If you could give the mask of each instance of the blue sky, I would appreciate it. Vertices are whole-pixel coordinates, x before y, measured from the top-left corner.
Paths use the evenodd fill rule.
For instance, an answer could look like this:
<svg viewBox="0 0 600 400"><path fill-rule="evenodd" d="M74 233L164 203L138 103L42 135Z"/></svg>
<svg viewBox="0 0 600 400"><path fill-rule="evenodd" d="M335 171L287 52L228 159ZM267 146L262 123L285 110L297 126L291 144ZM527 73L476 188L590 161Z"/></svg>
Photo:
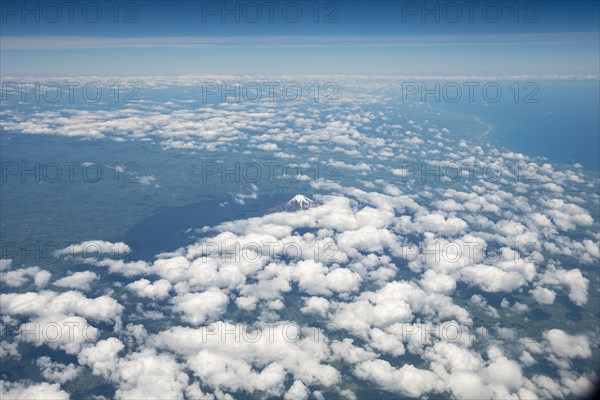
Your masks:
<svg viewBox="0 0 600 400"><path fill-rule="evenodd" d="M94 6L82 1L73 9L62 6L58 10L41 2L27 2L27 10L21 2L4 2L2 6L1 66L3 75L32 74L183 74L187 73L266 74L305 73L310 74L459 75L564 74L599 75L599 1L543 2L482 1L466 2L348 1L206 2L178 1L169 2L147 1L129 2L99 1L101 17Z"/></svg>

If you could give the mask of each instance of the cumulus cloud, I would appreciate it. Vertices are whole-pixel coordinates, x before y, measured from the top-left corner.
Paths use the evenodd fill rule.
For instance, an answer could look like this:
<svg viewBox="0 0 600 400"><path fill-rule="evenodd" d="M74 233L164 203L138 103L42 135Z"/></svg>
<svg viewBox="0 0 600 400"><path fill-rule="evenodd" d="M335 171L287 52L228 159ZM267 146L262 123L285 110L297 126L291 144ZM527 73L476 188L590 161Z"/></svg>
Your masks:
<svg viewBox="0 0 600 400"><path fill-rule="evenodd" d="M3 271L10 268L12 264L12 259L0 259L0 271Z"/></svg>
<svg viewBox="0 0 600 400"><path fill-rule="evenodd" d="M310 393L308 389L300 380L296 380L285 394L284 396L284 400L306 400Z"/></svg>
<svg viewBox="0 0 600 400"><path fill-rule="evenodd" d="M549 289L539 286L530 291L534 300L541 304L548 305L553 304L556 296L555 292Z"/></svg>
<svg viewBox="0 0 600 400"><path fill-rule="evenodd" d="M90 367L95 374L103 376L117 385L116 398L122 399L139 398L181 398L183 391L188 387L188 376L182 371L181 366L172 355L157 352L151 349L143 349L138 352L130 353L123 357L117 356L124 348L123 342L115 338L108 338L82 350L78 357L79 362Z"/></svg>
<svg viewBox="0 0 600 400"><path fill-rule="evenodd" d="M413 365L406 364L399 368L393 367L389 362L382 360L372 360L360 363L356 366L355 373L359 378L371 381L385 389L402 395L415 398L425 395L426 393L439 391L442 387L435 374L430 371L415 368Z"/></svg>
<svg viewBox="0 0 600 400"><path fill-rule="evenodd" d="M286 374L291 374L295 380L301 380L304 385L321 385L330 386L340 382L340 373L334 368L323 363L331 357L323 331L302 328L297 325L281 321L277 323L251 326L243 324L230 324L219 321L197 329L178 327L174 327L149 338L148 342L157 348L171 351L185 358L191 370L205 384L213 388L220 388L235 392L244 391L251 393L257 390L276 396L283 396L285 387L284 382ZM315 341L316 333L320 339Z"/></svg>
<svg viewBox="0 0 600 400"><path fill-rule="evenodd" d="M135 292L138 296L143 297L150 298L163 299L168 296L172 286L170 282L164 279L162 279L152 282L146 279L141 279L127 285L127 288Z"/></svg>
<svg viewBox="0 0 600 400"><path fill-rule="evenodd" d="M121 242L115 243L99 240L92 241L86 241L70 245L62 249L55 252L56 255L65 255L69 256L80 255L83 257L87 257L101 255L112 257L116 257L131 252L131 248L125 243Z"/></svg>
<svg viewBox="0 0 600 400"><path fill-rule="evenodd" d="M437 233L444 236L453 236L465 233L468 225L465 221L460 218L454 217L446 217L441 213L431 213L433 214L418 215L412 222L409 216L401 217L399 227L405 232L430 232Z"/></svg>
<svg viewBox="0 0 600 400"><path fill-rule="evenodd" d="M84 291L89 291L91 283L99 279L98 275L90 271L85 271L81 272L77 272L70 275L62 278L58 280L53 283L55 286L81 290Z"/></svg>
<svg viewBox="0 0 600 400"><path fill-rule="evenodd" d="M105 377L109 377L111 373L117 369L118 365L118 353L125 349L123 344L118 338L111 338L99 341L94 345L85 347L78 355L78 359L79 363L90 367L94 373Z"/></svg>
<svg viewBox="0 0 600 400"><path fill-rule="evenodd" d="M75 378L80 372L82 369L74 364L64 364L52 361L50 357L46 356L36 359L36 365L40 368L42 376L49 381L62 384Z"/></svg>
<svg viewBox="0 0 600 400"><path fill-rule="evenodd" d="M51 316L61 314L68 314L80 316L93 319L100 321L108 321L115 320L121 313L124 307L115 300L108 296L102 296L92 299L86 297L79 292L71 291L60 293L49 291L43 291L38 293L32 292L19 294L13 293L6 293L0 294L0 303L2 307L2 313L12 315L25 314L23 315Z"/></svg>
<svg viewBox="0 0 600 400"><path fill-rule="evenodd" d="M588 289L589 280L585 278L579 269L575 269L567 270L550 265L541 277L539 281L540 285L561 286L569 288L569 299L579 306L582 306L587 303Z"/></svg>
<svg viewBox="0 0 600 400"><path fill-rule="evenodd" d="M356 273L344 268L330 270L321 264L310 260L306 260L297 264L292 272L297 279L300 289L309 294L316 295L331 295L332 291L340 293L354 291L358 289L361 279L361 277Z"/></svg>
<svg viewBox="0 0 600 400"><path fill-rule="evenodd" d="M20 287L26 284L31 279L36 287L40 288L45 286L49 281L51 277L51 273L38 267L29 267L20 269L7 271L0 275L0 280L11 287Z"/></svg>
<svg viewBox="0 0 600 400"><path fill-rule="evenodd" d="M544 332L543 336L548 342L550 350L559 357L570 358L588 358L592 356L591 348L588 339L582 335L570 335L562 330L558 329L553 329L548 331Z"/></svg>
<svg viewBox="0 0 600 400"><path fill-rule="evenodd" d="M550 200L542 200L542 204L549 209L546 213L557 227L565 231L570 231L576 229L577 226L587 226L593 224L593 219L589 213L586 210L579 206L571 203L567 203L561 199L552 199Z"/></svg>
<svg viewBox="0 0 600 400"><path fill-rule="evenodd" d="M314 313L324 317L327 313L329 309L330 305L329 301L325 298L321 297L310 297L305 299L305 305L301 308L301 312L308 314Z"/></svg>
<svg viewBox="0 0 600 400"><path fill-rule="evenodd" d="M32 343L36 346L41 346L45 345L53 349L59 349L64 351L68 354L78 354L86 344L92 343L98 339L100 332L97 328L89 324L86 319L78 316L68 316L58 314L54 315L34 318L20 326L20 340Z"/></svg>
<svg viewBox="0 0 600 400"><path fill-rule="evenodd" d="M137 276L149 273L149 265L144 261L132 261L128 262L123 260L119 260L107 259L98 260L91 258L84 261L98 266L107 267L110 273L122 274L127 277Z"/></svg>
<svg viewBox="0 0 600 400"><path fill-rule="evenodd" d="M173 304L173 310L183 314L183 319L195 325L199 325L209 320L217 318L223 314L226 310L229 300L226 294L215 288L213 288L201 293L188 293L176 296L171 300Z"/></svg>
<svg viewBox="0 0 600 400"><path fill-rule="evenodd" d="M4 399L9 399L26 400L31 399L50 400L67 400L70 398L69 394L61 389L59 383L49 384L45 382L39 383L27 383L9 382L2 380L0 382L0 393Z"/></svg>
<svg viewBox="0 0 600 400"><path fill-rule="evenodd" d="M451 298L442 294L426 292L413 283L401 281L389 283L379 290L374 292L363 292L351 302L345 303L336 303L332 320L339 326L349 330L359 336L366 338L372 327L384 328L394 324L411 322L415 314L424 315L434 319L449 319L454 318L465 323L470 321L469 313L464 309L454 304Z"/></svg>

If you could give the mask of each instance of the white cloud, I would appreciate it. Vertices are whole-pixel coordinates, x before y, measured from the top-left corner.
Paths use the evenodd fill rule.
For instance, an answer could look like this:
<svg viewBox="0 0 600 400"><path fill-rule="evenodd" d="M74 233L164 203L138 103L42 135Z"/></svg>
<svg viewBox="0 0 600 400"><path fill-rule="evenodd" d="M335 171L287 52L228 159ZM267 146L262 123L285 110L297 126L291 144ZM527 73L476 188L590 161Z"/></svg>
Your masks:
<svg viewBox="0 0 600 400"><path fill-rule="evenodd" d="M589 280L583 276L579 269L575 269L567 270L550 265L539 280L539 285L565 286L569 288L569 299L579 306L582 306L587 303L588 289Z"/></svg>
<svg viewBox="0 0 600 400"><path fill-rule="evenodd" d="M225 312L229 301L228 296L216 288L212 288L202 293L189 293L177 296L172 299L173 307L173 311L182 313L185 320L195 325L199 325L204 323L209 320L217 318Z"/></svg>
<svg viewBox="0 0 600 400"><path fill-rule="evenodd" d="M305 299L305 305L299 310L305 314L309 314L313 313L319 315L323 317L327 314L330 305L328 299L321 297L310 297Z"/></svg>
<svg viewBox="0 0 600 400"><path fill-rule="evenodd" d="M322 331L311 328L302 329L303 338L298 338L298 326L284 321L272 324L261 324L253 327L243 324L232 324L216 322L205 327L195 328L174 327L149 338L147 342L156 348L171 351L186 359L192 371L208 386L224 390L253 392L258 389L280 397L284 392L284 379L287 373L291 374L295 380L300 380L306 385L317 384L327 386L334 385L340 382L340 373L334 368L322 363L331 357Z"/></svg>
<svg viewBox="0 0 600 400"><path fill-rule="evenodd" d="M124 349L123 343L115 337L99 341L94 345L85 347L78 355L78 362L82 365L89 366L92 370L94 374L108 377L118 368L118 353Z"/></svg>
<svg viewBox="0 0 600 400"><path fill-rule="evenodd" d="M410 222L410 218L405 218L407 219L400 218L403 231L408 232L431 232L446 236L455 236L464 233L468 226L466 222L460 218L456 217L446 217L441 213L433 213L431 214L418 215L414 220L414 222Z"/></svg>
<svg viewBox="0 0 600 400"><path fill-rule="evenodd" d="M68 354L78 354L85 345L96 341L99 336L100 331L96 328L88 323L86 319L78 316L67 316L58 314L34 318L20 326L20 340L32 343L36 346L41 346L46 345L53 349L59 349L64 351Z"/></svg>
<svg viewBox="0 0 600 400"><path fill-rule="evenodd" d="M127 244L120 242L115 243L99 240L92 241L86 241L70 245L62 249L55 252L56 255L64 255L69 256L80 255L85 258L94 255L102 255L106 257L116 257L131 252L131 248Z"/></svg>
<svg viewBox="0 0 600 400"><path fill-rule="evenodd" d="M31 399L48 400L67 400L70 398L69 394L61 389L59 384L49 384L45 382L39 383L25 383L9 382L2 380L0 382L0 393L3 399L27 400Z"/></svg>
<svg viewBox="0 0 600 400"><path fill-rule="evenodd" d="M452 276L444 274L440 274L433 270L428 270L422 275L421 282L421 286L429 292L436 292L444 294L450 294L455 290L456 286L456 280Z"/></svg>
<svg viewBox="0 0 600 400"><path fill-rule="evenodd" d="M548 341L551 351L559 357L572 358L588 358L592 356L592 353L588 339L582 335L571 335L559 329L554 329L544 332L543 336Z"/></svg>
<svg viewBox="0 0 600 400"><path fill-rule="evenodd" d="M284 396L284 400L306 400L310 393L308 389L300 380L296 380L285 394Z"/></svg>
<svg viewBox="0 0 600 400"><path fill-rule="evenodd" d="M549 289L539 286L530 291L534 300L541 304L548 305L553 304L556 296L555 292Z"/></svg>
<svg viewBox="0 0 600 400"><path fill-rule="evenodd" d="M507 272L493 266L483 265L480 264L463 268L460 272L461 278L465 281L480 287L483 290L487 292L511 292L525 285L526 281L520 274L514 271Z"/></svg>
<svg viewBox="0 0 600 400"><path fill-rule="evenodd" d="M409 397L421 397L430 392L436 392L443 388L435 374L430 371L415 368L413 365L405 364L400 368L395 368L386 361L382 360L364 361L356 366L355 373L359 378L371 381L385 389Z"/></svg>
<svg viewBox="0 0 600 400"><path fill-rule="evenodd" d="M121 314L123 307L115 300L108 296L102 296L92 299L86 297L79 292L73 291L61 293L50 291L43 291L39 293L31 292L20 294L11 293L9 294L0 294L0 303L2 307L2 313L11 314L20 314L44 316L50 316L60 314L69 314L76 315L101 321L109 321L114 320Z"/></svg>
<svg viewBox="0 0 600 400"><path fill-rule="evenodd" d="M51 273L36 266L37 267L31 267L8 271L1 274L0 276L0 280L11 287L19 287L25 285L29 280L30 277L38 288L44 287L47 284L51 277Z"/></svg>
<svg viewBox="0 0 600 400"><path fill-rule="evenodd" d="M126 287L135 292L138 296L143 297L150 298L163 299L168 297L170 291L172 286L170 282L164 279L162 279L152 282L146 279L141 279L127 285Z"/></svg>
<svg viewBox="0 0 600 400"><path fill-rule="evenodd" d="M10 268L12 264L12 259L0 259L0 271L3 271Z"/></svg>
<svg viewBox="0 0 600 400"><path fill-rule="evenodd" d="M44 356L36 359L36 365L40 368L42 376L48 381L55 382L62 384L75 378L81 372L81 368L76 366L75 364L64 364L52 361L50 357Z"/></svg>
<svg viewBox="0 0 600 400"><path fill-rule="evenodd" d="M118 355L124 348L123 342L113 337L99 342L94 346L87 347L79 355L78 359L81 364L91 367L95 375L101 375L117 385L116 398L122 399L139 398L155 398L174 399L183 397L182 392L188 387L188 376L183 372L182 367L170 354L158 353L151 349L143 349L134 353L129 353L119 359Z"/></svg>
<svg viewBox="0 0 600 400"><path fill-rule="evenodd" d="M86 291L90 291L90 284L94 281L99 279L98 275L90 271L85 271L81 272L77 272L70 275L62 278L52 283L56 286Z"/></svg>
<svg viewBox="0 0 600 400"><path fill-rule="evenodd" d="M85 261L95 265L100 266L108 267L110 273L116 273L121 274L127 277L137 276L149 273L149 265L144 261L132 261L128 262L121 260L106 259L100 260L93 259L89 259Z"/></svg>

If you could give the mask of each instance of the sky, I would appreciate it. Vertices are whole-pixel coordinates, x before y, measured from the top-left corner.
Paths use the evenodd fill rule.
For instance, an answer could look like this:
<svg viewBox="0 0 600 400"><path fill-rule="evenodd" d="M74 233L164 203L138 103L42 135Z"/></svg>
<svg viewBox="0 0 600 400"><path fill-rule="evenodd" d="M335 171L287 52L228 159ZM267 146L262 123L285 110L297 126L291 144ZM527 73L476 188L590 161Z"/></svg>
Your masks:
<svg viewBox="0 0 600 400"><path fill-rule="evenodd" d="M191 1L77 2L71 7L62 2L6 2L1 7L0 65L3 76L28 75L103 75L258 74L443 75L597 75L600 67L599 1L546 2L478 1L469 2L357 1L222 1L195 2Z"/></svg>

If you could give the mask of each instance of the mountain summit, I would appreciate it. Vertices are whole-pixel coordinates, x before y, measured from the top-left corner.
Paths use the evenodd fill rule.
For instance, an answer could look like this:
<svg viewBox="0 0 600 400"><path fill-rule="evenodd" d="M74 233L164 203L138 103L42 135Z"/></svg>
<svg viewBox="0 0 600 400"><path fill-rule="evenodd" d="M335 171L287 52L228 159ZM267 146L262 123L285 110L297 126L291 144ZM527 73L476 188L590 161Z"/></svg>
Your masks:
<svg viewBox="0 0 600 400"><path fill-rule="evenodd" d="M301 194L298 194L287 202L276 207L270 210L269 209L269 213L280 212L293 212L301 210L305 210L314 207L316 203L309 198Z"/></svg>

